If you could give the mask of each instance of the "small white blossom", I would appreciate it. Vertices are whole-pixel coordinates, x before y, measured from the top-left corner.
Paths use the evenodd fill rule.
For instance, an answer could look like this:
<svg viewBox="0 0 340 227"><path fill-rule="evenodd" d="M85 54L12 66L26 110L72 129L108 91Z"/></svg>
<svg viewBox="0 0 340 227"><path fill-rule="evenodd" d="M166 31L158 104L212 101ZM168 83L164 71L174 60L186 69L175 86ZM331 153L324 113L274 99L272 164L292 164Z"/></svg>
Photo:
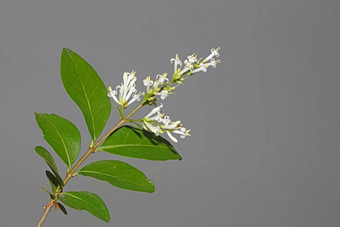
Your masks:
<svg viewBox="0 0 340 227"><path fill-rule="evenodd" d="M169 91L167 90L163 90L160 92L156 92L153 94L158 95L159 95L162 100L166 99L169 95Z"/></svg>
<svg viewBox="0 0 340 227"><path fill-rule="evenodd" d="M140 101L140 99L141 101L140 96L144 95L144 92L139 92L138 94L134 94L132 99L127 103L127 106L131 105L132 103L136 101Z"/></svg>
<svg viewBox="0 0 340 227"><path fill-rule="evenodd" d="M173 122L169 119L168 118L167 122L160 126L161 129L166 131L166 132L169 137L173 142L177 143L179 141L170 133L180 134L180 136L183 140L185 137L186 136L190 136L189 131L190 133L190 130L186 130L186 128L182 127L180 121Z"/></svg>
<svg viewBox="0 0 340 227"><path fill-rule="evenodd" d="M143 80L144 87L145 85L147 89L148 92L150 90L150 86L154 85L153 84L153 82L150 77L149 75L148 77L145 77L147 78Z"/></svg>
<svg viewBox="0 0 340 227"><path fill-rule="evenodd" d="M191 130L186 130L186 128L182 127L181 122L182 121L171 121L171 120L168 115L163 118L161 118L165 115L161 113L161 108L164 106L161 104L160 106L156 107L148 114L144 117L142 124L145 130L149 131L153 133L158 136L158 135L163 133L166 132L169 137L173 142L177 143L178 141L171 133L179 134L181 138L185 138L185 136L190 136L189 131Z"/></svg>
<svg viewBox="0 0 340 227"><path fill-rule="evenodd" d="M188 55L187 60L184 61L184 64L187 66L192 65L197 62L197 55L195 54L193 54L189 56Z"/></svg>
<svg viewBox="0 0 340 227"><path fill-rule="evenodd" d="M156 89L160 87L159 86L164 84L164 82L168 83L169 81L169 79L167 77L167 73L162 74L164 75L159 74L156 76L156 80L154 84L154 88Z"/></svg>
<svg viewBox="0 0 340 227"><path fill-rule="evenodd" d="M110 86L108 87L109 93L107 94L109 98L110 97L113 98L115 102L119 103L119 102L116 96L117 95L117 91L116 90L112 90L112 87Z"/></svg>
<svg viewBox="0 0 340 227"><path fill-rule="evenodd" d="M177 53L175 58L171 58L170 61L172 63L174 63L174 73L178 72L177 71L178 64L181 68L182 64L182 62L179 58Z"/></svg>
<svg viewBox="0 0 340 227"><path fill-rule="evenodd" d="M185 66L184 67L179 73L179 75L182 75L188 72L193 70L194 66L194 65L198 60L196 54L191 54L193 55L188 56L186 60L184 62Z"/></svg>
<svg viewBox="0 0 340 227"><path fill-rule="evenodd" d="M163 106L163 104L161 104L157 107L156 107L149 112L144 118L146 121L160 121L162 116L164 116L161 113L161 109Z"/></svg>
<svg viewBox="0 0 340 227"><path fill-rule="evenodd" d="M210 62L205 64L205 66L206 68L210 66L213 66L211 67L216 68L218 62L219 64L220 62L220 60L216 60L213 58L211 58Z"/></svg>
<svg viewBox="0 0 340 227"><path fill-rule="evenodd" d="M211 53L208 57L203 60L203 62L207 62L208 61L212 58L216 56L217 57L219 57L219 53L217 52L219 52L221 48L219 47L215 49L213 48L211 49Z"/></svg>
<svg viewBox="0 0 340 227"><path fill-rule="evenodd" d="M123 75L123 83L121 83L121 85L116 86L116 90L112 90L111 86L108 88L109 90L108 96L113 98L115 102L116 102L124 108L125 108L137 100L139 101L140 100L140 96L144 94L145 93L139 92L137 95L136 85L135 83L137 79L135 76L135 71L130 72L132 73L125 72ZM132 97L131 101L129 99Z"/></svg>
<svg viewBox="0 0 340 227"><path fill-rule="evenodd" d="M193 74L201 71L206 72L207 71L207 67L206 64L202 63L200 63L200 66L192 71Z"/></svg>
<svg viewBox="0 0 340 227"><path fill-rule="evenodd" d="M164 123L161 128L167 130L172 130L176 128L180 127L180 125L181 121L172 122L171 120L167 123L162 122Z"/></svg>
<svg viewBox="0 0 340 227"><path fill-rule="evenodd" d="M145 130L153 132L157 137L159 135L161 131L159 126L157 126L153 125L146 121L143 121L142 126L143 124L143 127Z"/></svg>
<svg viewBox="0 0 340 227"><path fill-rule="evenodd" d="M183 140L186 136L190 136L189 132L191 131L189 130L188 130L184 127L182 127L178 130L174 130L173 133L180 134L180 136Z"/></svg>

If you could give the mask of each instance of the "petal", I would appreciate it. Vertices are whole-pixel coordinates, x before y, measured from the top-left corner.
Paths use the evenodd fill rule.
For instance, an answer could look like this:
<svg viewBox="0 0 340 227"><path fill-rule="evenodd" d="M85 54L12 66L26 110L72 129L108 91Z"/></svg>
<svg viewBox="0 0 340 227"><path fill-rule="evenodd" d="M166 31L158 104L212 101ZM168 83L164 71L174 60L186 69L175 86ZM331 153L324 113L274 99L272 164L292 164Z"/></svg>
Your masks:
<svg viewBox="0 0 340 227"><path fill-rule="evenodd" d="M169 137L173 142L177 143L179 141L173 136L172 135L167 129L166 132Z"/></svg>

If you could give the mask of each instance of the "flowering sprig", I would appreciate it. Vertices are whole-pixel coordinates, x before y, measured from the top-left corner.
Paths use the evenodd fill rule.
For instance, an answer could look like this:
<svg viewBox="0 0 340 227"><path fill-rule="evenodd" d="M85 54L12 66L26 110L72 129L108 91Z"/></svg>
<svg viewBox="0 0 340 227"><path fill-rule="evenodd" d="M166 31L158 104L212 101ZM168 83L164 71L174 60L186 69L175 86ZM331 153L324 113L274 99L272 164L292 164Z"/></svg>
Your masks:
<svg viewBox="0 0 340 227"><path fill-rule="evenodd" d="M155 98L158 96L163 100L167 98L171 94L173 94L173 90L175 90L177 86L182 84L188 77L201 71L206 72L209 67L216 68L217 64L220 63L220 59L217 60L213 57L219 57L219 51L222 49L219 47L215 49L213 47L211 50L211 54L204 59L205 60L198 59L196 54L189 55L184 61L183 64L179 57L177 53L175 58L171 58L170 62L174 64L173 76L171 80L168 79L166 73L157 75L154 83L149 76L143 81L147 91L142 102L143 105L148 104L152 105L156 104L157 99Z"/></svg>
<svg viewBox="0 0 340 227"><path fill-rule="evenodd" d="M138 92L136 88L136 71L123 73L123 82L114 89L108 86L108 92L101 79L90 64L72 50L64 48L62 53L61 60L61 77L66 91L82 112L91 137L90 144L86 153L77 161L80 150L82 137L76 126L70 121L56 114L36 113L36 120L46 140L67 167L66 176L62 179L52 155L44 147L38 146L35 149L38 155L42 157L48 165L52 172L47 170L45 173L51 185L51 191L43 188L50 198L38 223L37 227L41 227L46 217L53 207L67 213L63 204L75 209L85 210L106 222L110 221L110 214L103 200L95 193L84 191L65 191L64 187L72 178L79 175L86 176L110 183L112 185L123 189L151 193L155 190L154 183L150 180L138 169L124 162L115 160L103 160L90 163L80 169L80 167L89 156L100 151L132 158L137 158L156 161L177 160L182 159L180 155L168 141L161 137L156 137L142 131L142 127L157 136L166 133L173 142L177 143L176 133L182 140L191 132L185 128L179 120L173 121L162 112L163 104L157 105L157 99L165 100L188 77L201 71L206 72L211 65L214 69L219 61L213 57L219 57L219 48L211 49L211 54L203 60L197 58L196 54L190 55L182 62L177 55L169 61L174 64L173 78L169 78L167 73L158 74L153 81L149 75L143 82L147 92ZM112 98L121 108L115 106L119 112L120 118L116 125L103 135L101 135L110 116L112 106L108 97ZM156 105L143 119L130 119L144 105ZM124 109L139 100L144 95L143 101L128 114L124 117ZM136 123L140 129L123 125L127 123Z"/></svg>

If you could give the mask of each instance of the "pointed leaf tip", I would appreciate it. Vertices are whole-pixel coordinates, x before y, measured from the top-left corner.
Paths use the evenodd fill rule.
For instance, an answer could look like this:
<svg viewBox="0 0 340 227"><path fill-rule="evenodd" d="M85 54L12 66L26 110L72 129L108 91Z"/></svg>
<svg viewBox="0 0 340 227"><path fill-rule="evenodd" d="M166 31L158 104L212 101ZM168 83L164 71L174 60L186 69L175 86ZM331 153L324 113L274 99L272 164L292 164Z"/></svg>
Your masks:
<svg viewBox="0 0 340 227"><path fill-rule="evenodd" d="M87 211L98 218L106 222L110 222L110 215L108 210L103 200L97 195L96 194L85 191L74 191L70 192L64 192L60 194L59 199L66 205L74 209L79 210L85 210Z"/></svg>
<svg viewBox="0 0 340 227"><path fill-rule="evenodd" d="M182 158L175 149L167 140L160 136L155 136L153 133L130 126L121 127L107 138L104 142L98 149L99 150L114 154L133 158L137 158L156 161L177 160L183 159Z"/></svg>
<svg viewBox="0 0 340 227"><path fill-rule="evenodd" d="M79 172L80 175L92 177L99 180L105 181L109 183L114 186L124 189L152 193L155 189L153 182L146 177L145 174L136 168L126 163L120 161L114 160L104 160L102 161L97 161L89 164L82 168Z"/></svg>
<svg viewBox="0 0 340 227"><path fill-rule="evenodd" d="M58 155L64 162L70 168L78 156L80 150L80 146L81 140L79 131L74 124L66 119L54 114L38 113L40 114L36 114L36 120L38 125L42 131L45 139L51 146Z"/></svg>
<svg viewBox="0 0 340 227"><path fill-rule="evenodd" d="M107 94L106 88L101 79L91 65L80 56L71 50L64 47L61 57L61 78L66 91L70 97L78 106L83 114L90 133L93 140L96 140L101 133L109 117L111 110L111 104Z"/></svg>
<svg viewBox="0 0 340 227"><path fill-rule="evenodd" d="M57 203L61 211L66 215L67 215L67 211L65 207L64 208L63 204L59 203Z"/></svg>
<svg viewBox="0 0 340 227"><path fill-rule="evenodd" d="M57 173L58 173L59 175L57 166L53 157L44 147L40 146L36 146L35 149L36 153L41 157L44 159L51 169L52 169Z"/></svg>

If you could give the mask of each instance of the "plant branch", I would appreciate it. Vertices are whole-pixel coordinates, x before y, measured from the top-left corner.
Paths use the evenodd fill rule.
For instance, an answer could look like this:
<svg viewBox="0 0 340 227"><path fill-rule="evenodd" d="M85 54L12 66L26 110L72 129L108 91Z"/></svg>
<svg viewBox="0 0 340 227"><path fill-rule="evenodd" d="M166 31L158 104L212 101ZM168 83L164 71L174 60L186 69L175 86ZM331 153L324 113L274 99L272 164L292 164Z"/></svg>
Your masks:
<svg viewBox="0 0 340 227"><path fill-rule="evenodd" d="M53 207L53 203L49 203L46 207L44 207L45 210L41 218L40 219L38 224L37 227L41 227L46 217L52 208Z"/></svg>
<svg viewBox="0 0 340 227"><path fill-rule="evenodd" d="M91 154L95 152L96 148L108 137L115 131L123 124L138 110L144 105L142 104L141 104L135 108L131 113L124 118L119 121L115 126L100 139L92 146L90 146L88 150L80 160L75 164L71 170L66 173L66 176L63 181L64 186L54 193L53 199L44 207L45 210L43 214L38 223L37 227L41 227L43 223L51 209L54 205L63 189L68 182L73 176L75 172L79 167Z"/></svg>

